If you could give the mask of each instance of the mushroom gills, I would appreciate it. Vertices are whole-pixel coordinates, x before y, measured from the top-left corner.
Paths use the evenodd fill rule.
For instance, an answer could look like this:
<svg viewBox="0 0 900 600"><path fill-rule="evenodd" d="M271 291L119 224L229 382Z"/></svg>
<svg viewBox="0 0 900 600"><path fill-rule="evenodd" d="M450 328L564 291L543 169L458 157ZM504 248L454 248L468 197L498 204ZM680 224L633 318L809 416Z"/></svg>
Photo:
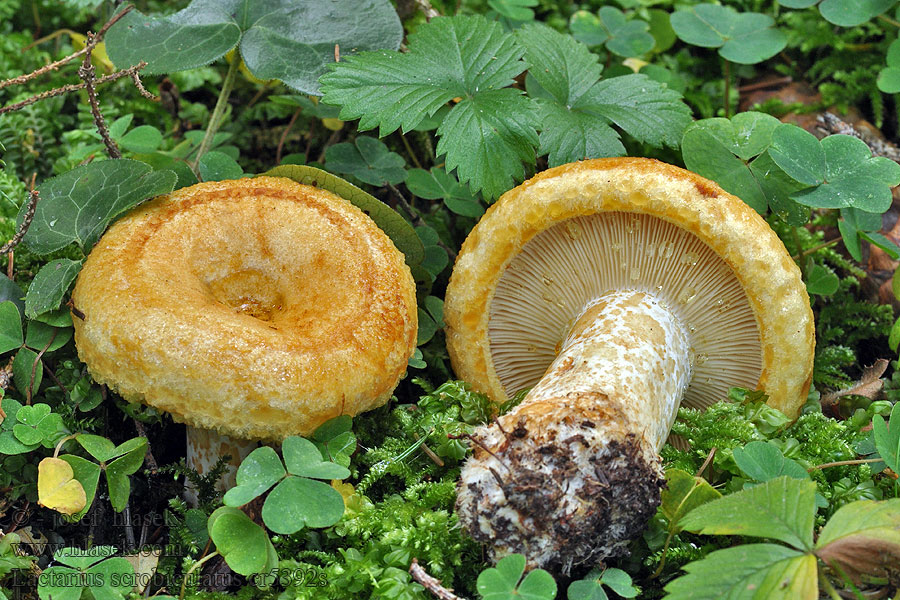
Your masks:
<svg viewBox="0 0 900 600"><path fill-rule="evenodd" d="M462 522L478 541L488 542L496 560L514 552L525 552L531 567L542 567L568 574L574 565L593 562L622 553L630 540L641 531L658 506L663 478L657 451L662 446L691 377L693 358L689 330L665 303L649 291L623 290L603 294L588 305L576 320L558 356L519 406L492 425L476 432L474 454L462 470L457 507Z"/></svg>

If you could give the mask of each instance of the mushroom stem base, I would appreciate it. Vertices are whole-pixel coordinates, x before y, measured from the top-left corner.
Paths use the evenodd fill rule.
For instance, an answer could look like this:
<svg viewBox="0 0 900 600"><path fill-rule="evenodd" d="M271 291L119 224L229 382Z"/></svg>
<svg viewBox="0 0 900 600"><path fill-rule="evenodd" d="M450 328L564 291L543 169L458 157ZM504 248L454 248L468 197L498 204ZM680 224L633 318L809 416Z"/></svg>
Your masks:
<svg viewBox="0 0 900 600"><path fill-rule="evenodd" d="M239 440L212 430L188 426L186 434L186 465L203 477L211 472L221 457L229 456L224 472L215 485L215 491L223 492L236 485L236 472L242 460L259 445L257 441ZM198 491L190 480L186 480L185 485L184 498L191 506L198 506Z"/></svg>
<svg viewBox="0 0 900 600"><path fill-rule="evenodd" d="M567 574L575 567L625 553L629 541L641 532L659 504L659 491L664 484L657 451L664 442L691 374L691 353L688 332L668 308L648 292L630 291L608 293L591 303L575 323L558 358L517 408L475 433L475 452L462 471L457 504L460 520L476 540L487 542L495 560L512 553L524 553L530 566Z"/></svg>

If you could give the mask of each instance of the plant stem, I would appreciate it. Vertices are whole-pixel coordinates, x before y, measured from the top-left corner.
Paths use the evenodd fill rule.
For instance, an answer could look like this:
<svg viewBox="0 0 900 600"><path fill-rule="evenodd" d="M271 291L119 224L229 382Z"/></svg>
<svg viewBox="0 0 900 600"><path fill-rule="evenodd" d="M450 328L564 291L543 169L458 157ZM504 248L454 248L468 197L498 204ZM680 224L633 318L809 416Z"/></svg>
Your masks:
<svg viewBox="0 0 900 600"><path fill-rule="evenodd" d="M899 28L900 28L900 22L889 17L887 17L883 15L878 15L878 19L895 26Z"/></svg>
<svg viewBox="0 0 900 600"><path fill-rule="evenodd" d="M825 589L826 593L834 600L843 600L840 595L831 583L824 572L820 565L819 570L819 579Z"/></svg>
<svg viewBox="0 0 900 600"><path fill-rule="evenodd" d="M228 99L233 88L236 76L241 60L242 60L236 52L227 72L215 106L211 116L203 139L198 150L193 166L196 169L200 159L210 149L215 134L218 130L227 105Z"/></svg>
<svg viewBox="0 0 900 600"><path fill-rule="evenodd" d="M807 469L808 472L829 467L838 466L856 465L879 462L883 462L883 458L872 458L870 459L860 459L839 461L821 464L811 467Z"/></svg>
<svg viewBox="0 0 900 600"><path fill-rule="evenodd" d="M806 256L814 253L819 250L833 246L840 242L842 238L836 238L831 240L821 243L808 249L798 252L799 253L791 257L793 260L798 261L802 260Z"/></svg>
<svg viewBox="0 0 900 600"><path fill-rule="evenodd" d="M216 551L202 558L193 565L185 574L182 583L179 598L179 600L183 600L186 592L186 586L188 579L193 572L195 570L211 559L219 555L220 554Z"/></svg>

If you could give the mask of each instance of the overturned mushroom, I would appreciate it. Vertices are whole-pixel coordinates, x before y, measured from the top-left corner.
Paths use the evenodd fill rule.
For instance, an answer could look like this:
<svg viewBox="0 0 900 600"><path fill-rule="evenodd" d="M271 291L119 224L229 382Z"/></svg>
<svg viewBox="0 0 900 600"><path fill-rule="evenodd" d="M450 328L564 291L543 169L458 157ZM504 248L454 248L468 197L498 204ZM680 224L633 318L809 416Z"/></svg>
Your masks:
<svg viewBox="0 0 900 600"><path fill-rule="evenodd" d="M246 454L254 445L240 440L280 440L289 435L307 435L333 416L357 414L384 404L405 371L416 342L417 314L414 282L402 255L369 216L334 194L282 178L262 177L195 185L145 203L111 227L91 252L77 280L72 299L85 318L74 318L77 351L97 381L108 385L127 400L146 403L189 425L188 455L201 473L221 455L223 443L231 454Z"/></svg>
<svg viewBox="0 0 900 600"><path fill-rule="evenodd" d="M516 551L527 555L529 565L566 573L574 566L621 554L656 510L663 481L658 455L681 403L700 408L726 397L729 386L765 389L771 405L794 418L805 401L812 370L814 331L809 301L798 270L778 238L761 217L739 199L693 173L652 160L624 158L587 161L550 169L504 195L486 214L462 246L446 293L445 316L449 349L455 372L498 402L530 387L520 406L474 434L474 454L462 470L457 506L461 521L475 539L488 543L495 559Z"/></svg>

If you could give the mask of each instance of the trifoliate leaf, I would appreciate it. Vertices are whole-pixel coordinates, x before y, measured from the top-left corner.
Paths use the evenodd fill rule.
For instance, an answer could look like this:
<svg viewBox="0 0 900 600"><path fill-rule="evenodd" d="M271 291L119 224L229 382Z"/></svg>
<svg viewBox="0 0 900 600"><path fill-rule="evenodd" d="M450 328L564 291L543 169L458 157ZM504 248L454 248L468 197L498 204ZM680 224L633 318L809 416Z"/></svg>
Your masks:
<svg viewBox="0 0 900 600"><path fill-rule="evenodd" d="M879 74L877 80L877 86L880 91L891 94L900 93L900 38L891 43L887 52L886 61L887 66Z"/></svg>
<svg viewBox="0 0 900 600"><path fill-rule="evenodd" d="M262 509L262 518L268 528L277 533L292 534L306 527L327 527L339 521L344 512L344 500L340 493L329 484L302 477L287 476L268 495Z"/></svg>
<svg viewBox="0 0 900 600"><path fill-rule="evenodd" d="M115 546L104 545L102 546L94 546L87 550L75 547L70 547L62 548L53 553L53 557L54 561L79 570L84 570L105 559L115 554L117 550Z"/></svg>
<svg viewBox="0 0 900 600"><path fill-rule="evenodd" d="M586 44L595 45L603 43L610 52L625 57L634 57L642 55L653 49L656 43L655 39L648 31L650 26L647 22L640 19L628 19L622 11L612 6L605 6L600 8L596 15L584 10L575 12L570 19L570 29L575 39Z"/></svg>
<svg viewBox="0 0 900 600"><path fill-rule="evenodd" d="M77 243L83 251L88 252L112 220L139 203L151 197L171 192L178 177L171 171L153 171L146 163L125 159L94 162L74 169L44 182L37 188L40 194L33 221L23 239L34 252L44 254L58 250L73 242ZM26 207L24 203L16 220L21 225Z"/></svg>
<svg viewBox="0 0 900 600"><path fill-rule="evenodd" d="M71 466L66 462L58 458L47 457L41 460L38 466L38 502L43 506L67 515L71 515L79 512L85 507L86 501L85 491L80 482L76 480Z"/></svg>
<svg viewBox="0 0 900 600"><path fill-rule="evenodd" d="M448 113L438 130L438 154L446 154L447 169L456 169L461 182L470 182L475 191L484 190L486 196L494 198L525 176L522 162L534 163L533 146L537 145L536 118L530 103L515 90L506 89L527 66L521 59L523 52L511 34L503 31L502 27L480 16L437 17L408 37L408 52L365 52L334 65L320 80L324 102L342 106L340 117L345 120L360 118L359 130L378 127L381 138L400 127L407 132L455 98L462 98Z"/></svg>
<svg viewBox="0 0 900 600"><path fill-rule="evenodd" d="M815 556L779 545L769 544L747 544L712 552L701 560L689 563L683 567L687 574L666 585L667 600L714 600L724 598L736 600L815 600L818 596L818 586Z"/></svg>
<svg viewBox="0 0 900 600"><path fill-rule="evenodd" d="M80 271L83 262L69 259L55 259L43 265L35 276L25 298L25 315L32 319L44 313L54 310L60 306L63 298Z"/></svg>
<svg viewBox="0 0 900 600"><path fill-rule="evenodd" d="M772 57L783 49L787 42L787 36L782 32L773 28L774 21L770 16L759 13L738 13L734 8L713 4L700 4L674 12L671 16L671 25L680 39L687 43L701 47L718 48L720 56L727 60L742 64L755 64Z"/></svg>
<svg viewBox="0 0 900 600"><path fill-rule="evenodd" d="M232 570L244 576L262 572L267 563L270 541L264 529L252 521L247 515L237 508L224 506L215 510L208 519L208 531L218 551Z"/></svg>
<svg viewBox="0 0 900 600"><path fill-rule="evenodd" d="M168 17L150 18L134 10L108 31L106 42L113 62L123 68L144 60L148 62L146 73L165 73L198 67L214 61L239 44L241 57L252 75L263 80L278 79L293 88L306 93L318 94L317 79L335 59L337 53L348 54L360 51L399 47L403 32L399 19L391 4L385 0L335 0L325 3L314 0L195 0L185 9Z"/></svg>
<svg viewBox="0 0 900 600"><path fill-rule="evenodd" d="M390 151L384 143L374 138L367 136L359 136L354 143L341 143L328 147L325 155L326 167L330 170L338 173L351 175L367 184L377 186L400 183L406 179L405 161L400 155Z"/></svg>
<svg viewBox="0 0 900 600"><path fill-rule="evenodd" d="M324 460L320 451L310 440L297 436L290 436L284 440L282 448L285 464L289 473L299 476L320 479L346 479L350 474L347 468L338 464Z"/></svg>
<svg viewBox="0 0 900 600"><path fill-rule="evenodd" d="M135 473L143 464L147 449L147 438L139 437L128 441L132 442L128 451L118 458L107 464L105 471L111 504L116 512L121 512L126 506L130 493L130 481L129 476Z"/></svg>
<svg viewBox="0 0 900 600"><path fill-rule="evenodd" d="M802 128L788 124L776 127L772 134L772 141L769 153L774 162L791 177L799 182L809 186L815 186L823 183L826 169L826 159L824 149L817 138Z"/></svg>
<svg viewBox="0 0 900 600"><path fill-rule="evenodd" d="M734 459L741 471L750 478L758 482L765 482L784 475L798 479L810 479L809 473L797 462L784 456L781 450L772 444L760 441L753 441L742 447L734 448L733 453Z"/></svg>
<svg viewBox="0 0 900 600"><path fill-rule="evenodd" d="M485 569L477 578L476 587L484 600L514 600L520 598L527 600L552 600L556 595L557 588L553 577L547 572L541 569L532 570L522 579L525 567L525 557L520 554L513 554L500 560L494 568Z"/></svg>
<svg viewBox="0 0 900 600"><path fill-rule="evenodd" d="M726 496L698 507L681 520L681 526L687 530L705 534L726 535L739 535L777 539L800 549L808 549L812 547L813 524L816 510L815 503L816 484L810 480L801 480L783 476Z"/></svg>
<svg viewBox="0 0 900 600"><path fill-rule="evenodd" d="M897 0L823 0L819 7L822 17L831 23L845 27L852 27L863 23L881 14L893 6Z"/></svg>
<svg viewBox="0 0 900 600"><path fill-rule="evenodd" d="M388 235L397 247L405 256L407 264L412 266L421 263L424 257L424 248L412 226L395 211L373 196L337 176L315 167L294 165L283 165L268 171L262 175L289 178L299 183L320 187L338 195L364 212Z"/></svg>
<svg viewBox="0 0 900 600"><path fill-rule="evenodd" d="M69 464L72 468L74 475L74 479L80 482L85 492L86 498L86 503L83 509L70 517L74 520L79 520L87 513L94 499L98 485L101 471L101 467L97 464L79 456L73 455L61 455L59 458Z"/></svg>
<svg viewBox="0 0 900 600"><path fill-rule="evenodd" d="M887 577L890 569L900 563L900 499L895 498L882 502L864 500L843 505L829 520L820 533L816 545L815 554L829 565L839 565L841 569L856 581L863 575Z"/></svg>
<svg viewBox="0 0 900 600"><path fill-rule="evenodd" d="M265 492L283 478L287 474L275 450L267 446L263 446L253 450L241 463L236 474L236 486L228 490L222 501L228 506L238 507L244 505Z"/></svg>
<svg viewBox="0 0 900 600"><path fill-rule="evenodd" d="M792 195L792 199L804 205L816 208L838 208L851 207L873 213L882 213L890 207L892 200L891 188L900 182L900 165L886 157L873 157L871 150L861 139L845 135L831 135L820 142L825 155L825 169L821 179L825 182L812 188L803 190ZM797 127L786 124L778 127Z"/></svg>
<svg viewBox="0 0 900 600"><path fill-rule="evenodd" d="M488 5L499 14L513 21L528 21L534 19L534 11L531 9L539 4L539 0L488 0Z"/></svg>
<svg viewBox="0 0 900 600"><path fill-rule="evenodd" d="M825 266L817 264L811 264L807 274L807 280L806 285L808 293L813 295L828 296L834 294L839 288L840 282L838 277L832 270Z"/></svg>
<svg viewBox="0 0 900 600"><path fill-rule="evenodd" d="M468 217L477 218L484 214L484 208L479 200L470 190L468 186L462 184L454 177L441 168L433 167L429 172L422 169L413 169L409 171L406 185L410 192L421 198L428 199L442 199L449 210L457 214Z"/></svg>

